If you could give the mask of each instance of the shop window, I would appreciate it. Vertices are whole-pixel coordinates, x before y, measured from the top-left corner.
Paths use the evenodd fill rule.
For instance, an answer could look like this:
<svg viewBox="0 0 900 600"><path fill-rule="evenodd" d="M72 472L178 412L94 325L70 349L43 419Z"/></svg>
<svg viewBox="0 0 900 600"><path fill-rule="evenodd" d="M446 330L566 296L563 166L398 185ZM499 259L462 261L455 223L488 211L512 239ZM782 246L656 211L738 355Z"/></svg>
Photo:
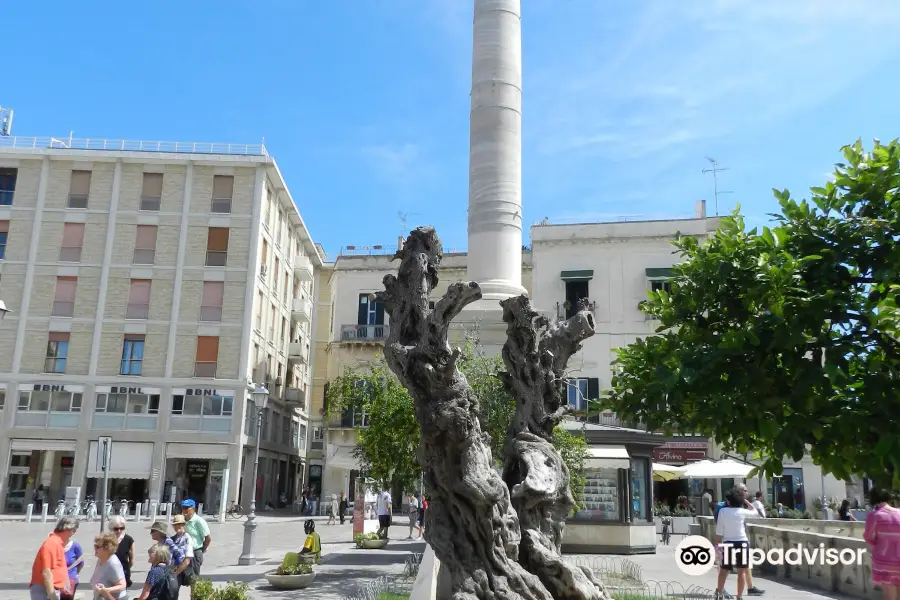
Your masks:
<svg viewBox="0 0 900 600"><path fill-rule="evenodd" d="M172 415L198 416L232 416L234 397L206 396L192 396L174 395L173 402Z"/></svg>
<svg viewBox="0 0 900 600"><path fill-rule="evenodd" d="M96 396L95 412L102 413L135 414L158 414L159 411L160 395L132 394L111 394L101 393Z"/></svg>
<svg viewBox="0 0 900 600"><path fill-rule="evenodd" d="M632 459L631 464L632 500L633 519L636 521L645 521L650 519L648 499L648 475L647 477L648 465L646 459Z"/></svg>
<svg viewBox="0 0 900 600"><path fill-rule="evenodd" d="M24 391L19 394L18 411L43 412L80 412L82 404L83 393L76 393L64 391Z"/></svg>
<svg viewBox="0 0 900 600"><path fill-rule="evenodd" d="M619 483L617 468L602 468L600 469L585 469L584 507L575 514L575 520L606 521L620 521L618 493Z"/></svg>

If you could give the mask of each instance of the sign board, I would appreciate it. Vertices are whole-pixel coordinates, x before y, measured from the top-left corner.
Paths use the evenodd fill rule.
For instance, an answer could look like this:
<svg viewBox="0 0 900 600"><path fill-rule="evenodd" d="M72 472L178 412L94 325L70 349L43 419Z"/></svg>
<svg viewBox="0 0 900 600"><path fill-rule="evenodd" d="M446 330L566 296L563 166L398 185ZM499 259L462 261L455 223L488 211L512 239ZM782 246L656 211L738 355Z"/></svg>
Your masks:
<svg viewBox="0 0 900 600"><path fill-rule="evenodd" d="M80 506L81 487L70 486L65 488L65 503L68 509L69 508Z"/></svg>
<svg viewBox="0 0 900 600"><path fill-rule="evenodd" d="M103 436L98 438L97 454L96 459L96 471L101 472L108 470L110 466L112 443L112 437L107 436Z"/></svg>
<svg viewBox="0 0 900 600"><path fill-rule="evenodd" d="M660 463L667 464L676 465L680 463L687 463L700 461L707 459L707 453L706 448L702 449L694 449L674 448L667 445L658 447L653 450L653 461Z"/></svg>

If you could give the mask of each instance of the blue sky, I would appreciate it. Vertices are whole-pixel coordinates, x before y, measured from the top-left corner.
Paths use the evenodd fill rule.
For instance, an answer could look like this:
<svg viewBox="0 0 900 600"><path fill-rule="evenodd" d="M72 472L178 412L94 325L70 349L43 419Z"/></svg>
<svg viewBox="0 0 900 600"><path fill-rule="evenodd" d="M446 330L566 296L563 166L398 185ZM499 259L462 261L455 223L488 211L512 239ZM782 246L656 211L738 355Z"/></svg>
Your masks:
<svg viewBox="0 0 900 600"><path fill-rule="evenodd" d="M0 104L15 108L14 134L138 139L256 143L262 138L275 157L313 235L333 257L345 245L394 244L402 228L398 213L407 213L407 225L435 224L447 249L465 247L472 0L284 0L127 3L50 1L6 3L0 47L5 65ZM721 175L720 213L739 203L750 224L762 223L776 207L770 188L786 188L803 197L808 187L822 184L845 143L898 136L897 107L900 102L900 3L889 0L680 0L523 0L524 92L524 218L526 226L548 216L551 221L608 220L623 215L656 217L692 213L696 199L706 198L712 213L712 179L702 173L709 155L731 170Z"/></svg>

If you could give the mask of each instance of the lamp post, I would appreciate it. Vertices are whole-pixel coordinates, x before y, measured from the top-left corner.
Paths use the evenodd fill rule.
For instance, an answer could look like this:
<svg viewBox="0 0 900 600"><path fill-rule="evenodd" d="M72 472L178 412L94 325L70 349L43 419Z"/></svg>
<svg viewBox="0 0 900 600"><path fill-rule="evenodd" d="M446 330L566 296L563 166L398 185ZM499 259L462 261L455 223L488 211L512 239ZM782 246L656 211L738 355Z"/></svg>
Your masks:
<svg viewBox="0 0 900 600"><path fill-rule="evenodd" d="M262 423L263 414L269 397L269 392L263 385L257 385L251 394L257 413L257 437L252 484L252 493L248 516L244 524L244 535L242 553L239 559L239 565L255 565L257 560L254 553L255 536L257 527L255 511L256 507L256 499Z"/></svg>

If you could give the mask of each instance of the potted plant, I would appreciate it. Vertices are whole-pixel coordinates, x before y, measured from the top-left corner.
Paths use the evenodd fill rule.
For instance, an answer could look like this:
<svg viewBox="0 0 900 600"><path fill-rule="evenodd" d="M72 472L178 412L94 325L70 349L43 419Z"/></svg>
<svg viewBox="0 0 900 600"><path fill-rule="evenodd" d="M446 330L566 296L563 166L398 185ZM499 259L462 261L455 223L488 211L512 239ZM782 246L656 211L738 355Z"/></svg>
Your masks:
<svg viewBox="0 0 900 600"><path fill-rule="evenodd" d="M379 537L377 533L371 533L367 534L358 534L354 536L354 541L359 549L383 549L388 543L388 539Z"/></svg>
<svg viewBox="0 0 900 600"><path fill-rule="evenodd" d="M301 563L290 565L282 565L277 570L266 573L265 576L269 584L274 587L280 589L302 589L307 587L313 583L316 574L310 564Z"/></svg>

